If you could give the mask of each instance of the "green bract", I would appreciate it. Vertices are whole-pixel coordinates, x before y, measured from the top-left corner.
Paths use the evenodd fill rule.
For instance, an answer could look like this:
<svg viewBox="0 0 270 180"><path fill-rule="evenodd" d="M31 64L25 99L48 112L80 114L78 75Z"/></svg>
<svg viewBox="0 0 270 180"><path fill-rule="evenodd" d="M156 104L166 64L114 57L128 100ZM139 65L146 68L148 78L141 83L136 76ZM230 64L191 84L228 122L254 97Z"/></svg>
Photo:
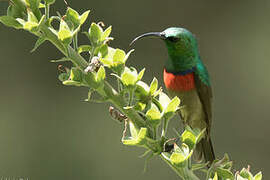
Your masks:
<svg viewBox="0 0 270 180"><path fill-rule="evenodd" d="M262 178L262 174L261 172L257 173L254 177L252 174L248 169L244 168L239 172L241 173L237 174L237 179L235 180L261 180Z"/></svg>
<svg viewBox="0 0 270 180"><path fill-rule="evenodd" d="M142 81L138 81L136 84L136 87L135 94L138 98L141 101L146 103L149 100L150 88L146 83Z"/></svg>
<svg viewBox="0 0 270 180"><path fill-rule="evenodd" d="M70 29L74 30L73 31L82 25L86 20L90 12L90 10L89 10L85 12L80 16L78 12L73 9L69 7L66 12L65 22L66 21L67 21L69 25Z"/></svg>
<svg viewBox="0 0 270 180"><path fill-rule="evenodd" d="M0 22L1 22L7 26L12 27L18 29L24 28L22 27L24 26L20 23L14 18L10 16L1 16L0 18Z"/></svg>
<svg viewBox="0 0 270 180"><path fill-rule="evenodd" d="M13 4L11 4L8 8L7 12L7 16L13 17L14 19L19 18L23 19L27 18L27 6L25 1L21 0L12 0Z"/></svg>
<svg viewBox="0 0 270 180"><path fill-rule="evenodd" d="M123 144L128 145L132 145L132 146L136 145L137 146L141 146L145 144L146 140L147 128L141 128L138 134L126 139L124 139L122 140Z"/></svg>
<svg viewBox="0 0 270 180"><path fill-rule="evenodd" d="M104 43L104 41L113 40L111 39L114 39L109 37L112 29L111 25L110 27L108 27L104 32L102 28L103 27L101 27L97 24L96 23L92 23L88 31L88 33L86 33L87 36L93 46L95 45L96 46Z"/></svg>
<svg viewBox="0 0 270 180"><path fill-rule="evenodd" d="M183 142L188 145L190 149L193 149L197 143L202 139L200 138L203 138L205 132L205 128L203 131L201 131L197 129L193 129L195 130L191 129L189 126L186 126L185 130L182 135L181 138L182 138L182 142Z"/></svg>
<svg viewBox="0 0 270 180"><path fill-rule="evenodd" d="M40 9L39 11L40 5L41 0L26 0L26 4L27 3L29 8L30 8L34 15L37 19L37 21L41 19L42 15Z"/></svg>
<svg viewBox="0 0 270 180"><path fill-rule="evenodd" d="M124 85L127 86L134 86L143 76L145 69L141 70L138 75L137 70L133 68L129 68L125 67L124 71L121 76L121 80Z"/></svg>
<svg viewBox="0 0 270 180"><path fill-rule="evenodd" d="M157 108L154 107L156 106L151 106L153 107L146 112L146 116L149 120L151 124L155 127L159 125L161 121L161 116L162 116L160 112Z"/></svg>
<svg viewBox="0 0 270 180"><path fill-rule="evenodd" d="M58 36L59 40L60 40L65 44L69 45L72 42L73 34L66 22L62 19L61 18L60 27L58 32Z"/></svg>
<svg viewBox="0 0 270 180"><path fill-rule="evenodd" d="M127 60L130 55L134 50L129 51L127 54L122 50L120 49L107 48L107 55L102 57L100 60L104 65L105 66L112 69L112 70L118 74L121 74L124 69L124 66Z"/></svg>
<svg viewBox="0 0 270 180"><path fill-rule="evenodd" d="M193 152L192 150L190 151L189 147L187 145L183 144L182 143L181 147L180 147L175 144L174 147L174 152L172 154L168 153L162 153L162 156L174 165L174 166L179 167L185 169L188 167L188 161L190 158Z"/></svg>
<svg viewBox="0 0 270 180"><path fill-rule="evenodd" d="M39 21L34 14L30 11L27 12L28 16L27 20L21 19L22 18L18 18L15 20L20 24L22 25L20 26L15 25L18 24L13 21L13 23L15 23L15 24L11 25L11 27L20 28L18 29L22 28L31 32L34 33L38 32L40 26L44 23L45 19L45 15L44 17L43 15Z"/></svg>

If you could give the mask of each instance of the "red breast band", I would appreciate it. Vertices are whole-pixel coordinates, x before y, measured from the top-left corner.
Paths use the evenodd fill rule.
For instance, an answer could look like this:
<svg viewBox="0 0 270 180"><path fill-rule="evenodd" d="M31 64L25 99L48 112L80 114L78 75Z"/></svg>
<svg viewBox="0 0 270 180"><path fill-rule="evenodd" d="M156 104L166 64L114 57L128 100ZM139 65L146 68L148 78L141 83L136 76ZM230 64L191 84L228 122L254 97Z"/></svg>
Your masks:
<svg viewBox="0 0 270 180"><path fill-rule="evenodd" d="M164 72L163 77L166 88L170 90L179 91L187 91L191 90L195 88L194 76L194 72L189 73L184 75L175 75L172 73L167 72L164 68Z"/></svg>

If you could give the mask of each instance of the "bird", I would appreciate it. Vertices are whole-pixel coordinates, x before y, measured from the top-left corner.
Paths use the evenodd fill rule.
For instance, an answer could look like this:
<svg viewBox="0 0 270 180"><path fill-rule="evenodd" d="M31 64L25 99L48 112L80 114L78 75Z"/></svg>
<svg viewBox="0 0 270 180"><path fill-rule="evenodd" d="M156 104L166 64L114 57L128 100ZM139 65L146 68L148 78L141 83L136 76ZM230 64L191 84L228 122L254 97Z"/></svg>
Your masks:
<svg viewBox="0 0 270 180"><path fill-rule="evenodd" d="M210 135L210 133L212 122L212 90L209 73L202 61L199 53L198 44L195 36L187 29L180 27L170 27L161 32L151 32L143 34L135 38L130 44L130 45L134 44L137 40L147 37L157 37L165 42L168 53L168 58L165 62L163 73L163 77L164 83L170 97L178 96L181 101L180 116L184 125L187 125L194 129L206 130L205 135L196 146L192 157L198 162L206 161L210 164L215 160L215 155Z"/></svg>

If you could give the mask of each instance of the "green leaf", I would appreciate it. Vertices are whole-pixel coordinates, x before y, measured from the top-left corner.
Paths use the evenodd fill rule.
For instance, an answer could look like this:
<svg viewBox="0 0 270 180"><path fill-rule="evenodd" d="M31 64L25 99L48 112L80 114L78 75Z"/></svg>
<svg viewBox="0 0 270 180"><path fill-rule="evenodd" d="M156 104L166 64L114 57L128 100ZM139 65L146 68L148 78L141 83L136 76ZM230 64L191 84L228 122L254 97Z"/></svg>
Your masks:
<svg viewBox="0 0 270 180"><path fill-rule="evenodd" d="M7 15L12 17L16 19L17 18L23 18L23 19L27 17L27 7L25 1L19 0L12 0L12 6L11 4L8 8Z"/></svg>
<svg viewBox="0 0 270 180"><path fill-rule="evenodd" d="M170 155L170 160L172 164L179 166L182 166L186 161L186 157L181 153L179 153L173 152L171 156Z"/></svg>
<svg viewBox="0 0 270 180"><path fill-rule="evenodd" d="M92 49L93 48L89 45L82 45L78 47L78 53L86 52L90 52Z"/></svg>
<svg viewBox="0 0 270 180"><path fill-rule="evenodd" d="M85 86L90 87L94 89L97 89L102 87L104 85L96 82L97 76L97 74L95 73L86 73L88 74L82 73L82 77L83 79L82 81Z"/></svg>
<svg viewBox="0 0 270 180"><path fill-rule="evenodd" d="M45 4L41 3L39 5L40 10L41 8L45 8Z"/></svg>
<svg viewBox="0 0 270 180"><path fill-rule="evenodd" d="M123 61L125 64L126 62L129 57L131 53L135 51L134 49L133 49L129 51L126 55Z"/></svg>
<svg viewBox="0 0 270 180"><path fill-rule="evenodd" d="M71 22L73 26L72 28L73 30L77 28L80 24L79 13L73 9L69 7L68 8L66 14L66 20ZM71 26L70 27L71 29Z"/></svg>
<svg viewBox="0 0 270 180"><path fill-rule="evenodd" d="M109 59L113 60L113 57L115 53L116 49L112 48L113 47L108 47L108 53L105 57Z"/></svg>
<svg viewBox="0 0 270 180"><path fill-rule="evenodd" d="M103 44L98 50L98 56L102 58L107 56L108 52L109 52L108 47L108 45L107 44Z"/></svg>
<svg viewBox="0 0 270 180"><path fill-rule="evenodd" d="M161 120L161 113L156 108L152 108L150 109L146 112L146 116L149 120L152 125L153 123L153 126L156 126L160 124Z"/></svg>
<svg viewBox="0 0 270 180"><path fill-rule="evenodd" d="M96 81L99 83L103 81L104 81L106 75L105 70L106 69L102 66L101 66L98 71L96 77Z"/></svg>
<svg viewBox="0 0 270 180"><path fill-rule="evenodd" d="M214 180L218 180L218 176L216 172L215 175L213 179Z"/></svg>
<svg viewBox="0 0 270 180"><path fill-rule="evenodd" d="M142 81L139 81L136 83L135 96L139 98L139 100L145 102L145 103L149 100L148 96L149 98L149 89L150 89L148 85Z"/></svg>
<svg viewBox="0 0 270 180"><path fill-rule="evenodd" d="M217 167L216 171L218 175L219 176L227 180L227 179L232 180L234 180L234 175L229 170L218 167Z"/></svg>
<svg viewBox="0 0 270 180"><path fill-rule="evenodd" d="M69 76L69 74L67 73L61 73L58 77L59 80L63 82L68 80Z"/></svg>
<svg viewBox="0 0 270 180"><path fill-rule="evenodd" d="M165 93L161 92L159 95L159 101L160 103L163 107L163 109L166 109L168 105L171 101L170 99Z"/></svg>
<svg viewBox="0 0 270 180"><path fill-rule="evenodd" d="M39 9L40 1L42 0L28 0L30 7L31 11L32 9L33 15L38 19L36 20L40 20L42 15Z"/></svg>
<svg viewBox="0 0 270 180"><path fill-rule="evenodd" d="M124 139L122 140L123 144L128 145L135 146L133 145L139 146L144 145L146 140L147 130L147 128L141 128L138 134L138 136L129 138L130 139Z"/></svg>
<svg viewBox="0 0 270 180"><path fill-rule="evenodd" d="M143 111L145 109L146 105L145 103L139 102L135 105L134 109L138 111Z"/></svg>
<svg viewBox="0 0 270 180"><path fill-rule="evenodd" d="M116 50L113 48L106 46L107 47L107 51L106 55L104 54L105 56L101 58L100 59L101 62L106 66L110 68L114 67L113 66L113 57L115 53ZM104 50L99 50L102 51Z"/></svg>
<svg viewBox="0 0 270 180"><path fill-rule="evenodd" d="M132 71L128 68L126 67L122 75L121 74L121 79L122 83L126 86L135 85L135 84L137 81L137 72L133 71Z"/></svg>
<svg viewBox="0 0 270 180"><path fill-rule="evenodd" d="M195 147L195 143L196 144L200 141L202 137L204 137L206 129L201 130L201 131L198 129L192 129L188 126L186 126L184 131L181 136L182 142L183 142L188 145L190 149L193 149Z"/></svg>
<svg viewBox="0 0 270 180"><path fill-rule="evenodd" d="M244 178L239 175L237 175L237 179L235 180L247 180L249 179Z"/></svg>
<svg viewBox="0 0 270 180"><path fill-rule="evenodd" d="M196 137L191 131L185 130L183 134L182 132L181 139L182 137L182 142L188 145L190 149L193 149L195 147L196 141Z"/></svg>
<svg viewBox="0 0 270 180"><path fill-rule="evenodd" d="M23 27L25 25L26 21L20 18L15 19L19 22L17 23L20 23Z"/></svg>
<svg viewBox="0 0 270 180"><path fill-rule="evenodd" d="M29 22L38 24L39 22L39 21L35 15L32 13L34 12L28 11L28 20L27 21Z"/></svg>
<svg viewBox="0 0 270 180"><path fill-rule="evenodd" d="M231 161L224 163L223 168L226 169L230 170L232 168L233 164L233 162Z"/></svg>
<svg viewBox="0 0 270 180"><path fill-rule="evenodd" d="M100 61L104 66L111 67L113 64L112 60L107 58L103 58L99 59Z"/></svg>
<svg viewBox="0 0 270 180"><path fill-rule="evenodd" d="M82 74L81 70L80 70L76 68L72 68L70 72L70 80L81 82L82 78Z"/></svg>
<svg viewBox="0 0 270 180"><path fill-rule="evenodd" d="M137 80L138 81L140 81L142 78L144 74L145 70L145 68L141 70L138 75Z"/></svg>
<svg viewBox="0 0 270 180"><path fill-rule="evenodd" d="M68 24L62 19L61 18L59 30L70 30Z"/></svg>
<svg viewBox="0 0 270 180"><path fill-rule="evenodd" d="M253 179L253 175L247 170L249 169L243 168L240 172L240 176L249 180L252 180Z"/></svg>
<svg viewBox="0 0 270 180"><path fill-rule="evenodd" d="M57 35L58 35L58 39L62 41L65 45L66 43L66 45L71 43L72 41L73 34L69 28L66 22L62 19L61 19L59 31Z"/></svg>
<svg viewBox="0 0 270 180"><path fill-rule="evenodd" d="M33 50L32 48L31 53L35 51L38 47L46 41L46 37L42 37L44 36L40 37L39 37L35 44Z"/></svg>
<svg viewBox="0 0 270 180"><path fill-rule="evenodd" d="M175 112L180 104L180 100L177 96L175 97L174 97L168 105L165 111L165 113Z"/></svg>
<svg viewBox="0 0 270 180"><path fill-rule="evenodd" d="M160 105L164 106L163 107L163 111L164 110L163 116L165 120L165 124L167 128L169 121L172 117L173 117L175 112L176 112L177 109L178 111L178 107L180 103L180 101L178 97L176 97L172 99L169 103L169 104L166 105L166 103Z"/></svg>
<svg viewBox="0 0 270 180"><path fill-rule="evenodd" d="M95 23L92 23L89 29L89 35L90 41L92 44L93 45L97 45L100 41L103 31L101 27Z"/></svg>
<svg viewBox="0 0 270 180"><path fill-rule="evenodd" d="M262 178L262 173L261 172L257 173L254 177L254 180L261 180Z"/></svg>
<svg viewBox="0 0 270 180"><path fill-rule="evenodd" d="M13 10L12 12L13 6L11 5L9 5L7 11L7 16L9 16L13 17Z"/></svg>
<svg viewBox="0 0 270 180"><path fill-rule="evenodd" d="M112 29L112 26L109 26L103 33L101 39L101 41L107 40L105 39L108 38L111 33Z"/></svg>
<svg viewBox="0 0 270 180"><path fill-rule="evenodd" d="M150 86L150 94L153 95L156 91L158 87L158 81L154 76L154 78L151 83Z"/></svg>
<svg viewBox="0 0 270 180"><path fill-rule="evenodd" d="M63 57L63 58L56 60L52 60L49 62L55 63L59 62L63 62L70 61L70 58L66 57Z"/></svg>
<svg viewBox="0 0 270 180"><path fill-rule="evenodd" d="M27 22L24 24L24 29L30 31L36 31L38 27L38 24L34 22L29 22L31 21Z"/></svg>
<svg viewBox="0 0 270 180"><path fill-rule="evenodd" d="M85 12L80 16L80 25L84 24L84 23L86 20L90 12L90 10L89 10Z"/></svg>
<svg viewBox="0 0 270 180"><path fill-rule="evenodd" d="M63 81L63 85L72 86L78 86L78 87L82 85L81 83L77 81L67 80L65 81Z"/></svg>
<svg viewBox="0 0 270 180"><path fill-rule="evenodd" d="M131 136L132 137L128 139L136 139L139 133L139 131L135 126L133 123L134 122L129 121L129 127Z"/></svg>
<svg viewBox="0 0 270 180"><path fill-rule="evenodd" d="M124 64L124 60L126 55L124 51L120 49L116 49L113 57L113 62L116 64Z"/></svg>
<svg viewBox="0 0 270 180"><path fill-rule="evenodd" d="M155 97L159 95L162 91L162 87L160 87L157 91L156 90L152 96Z"/></svg>
<svg viewBox="0 0 270 180"><path fill-rule="evenodd" d="M137 78L131 73L125 72L127 73L124 73L121 77L121 79L124 85L129 86L130 85L134 85L136 82Z"/></svg>
<svg viewBox="0 0 270 180"><path fill-rule="evenodd" d="M178 149L182 149L181 150L186 157L189 158L190 154L190 151L189 146L184 143L182 143L181 148Z"/></svg>
<svg viewBox="0 0 270 180"><path fill-rule="evenodd" d="M78 19L79 21L79 13L75 10L69 7L67 9L66 15L71 17L72 19L77 21Z"/></svg>
<svg viewBox="0 0 270 180"><path fill-rule="evenodd" d="M72 41L72 35L71 31L70 31L66 29L63 29L59 31L58 34L58 39L60 40L65 44L70 44Z"/></svg>
<svg viewBox="0 0 270 180"><path fill-rule="evenodd" d="M22 29L23 27L23 25L19 23L16 19L10 16L1 16L0 18L0 22L9 27L12 27L16 29Z"/></svg>

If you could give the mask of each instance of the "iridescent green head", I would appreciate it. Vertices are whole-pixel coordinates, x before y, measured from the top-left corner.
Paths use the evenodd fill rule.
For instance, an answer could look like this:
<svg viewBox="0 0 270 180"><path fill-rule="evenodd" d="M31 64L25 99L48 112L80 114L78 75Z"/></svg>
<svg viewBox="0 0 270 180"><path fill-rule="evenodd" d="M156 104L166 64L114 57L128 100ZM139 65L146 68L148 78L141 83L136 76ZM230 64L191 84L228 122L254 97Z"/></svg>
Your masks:
<svg viewBox="0 0 270 180"><path fill-rule="evenodd" d="M153 36L158 37L163 40L166 44L168 51L169 59L166 63L165 65L166 69L172 72L183 71L193 68L196 64L197 60L199 56L196 38L194 36L191 32L183 28L177 27L172 27L160 32L153 32L144 34L134 39L131 44L132 44L139 39L143 38L144 37Z"/></svg>

